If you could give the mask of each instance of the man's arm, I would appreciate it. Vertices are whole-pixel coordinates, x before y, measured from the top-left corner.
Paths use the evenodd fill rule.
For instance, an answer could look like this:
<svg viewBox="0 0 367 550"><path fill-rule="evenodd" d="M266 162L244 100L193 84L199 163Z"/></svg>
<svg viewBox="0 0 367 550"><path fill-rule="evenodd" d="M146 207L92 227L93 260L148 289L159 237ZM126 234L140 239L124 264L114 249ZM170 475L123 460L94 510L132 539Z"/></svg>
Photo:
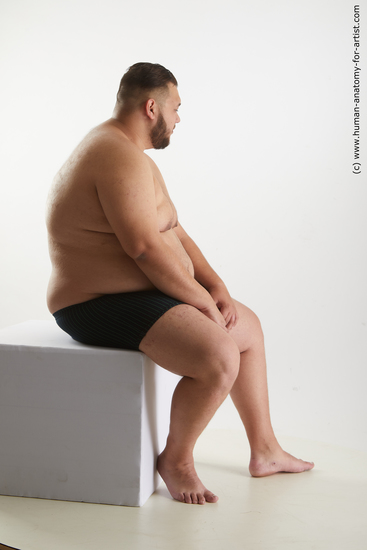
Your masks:
<svg viewBox="0 0 367 550"><path fill-rule="evenodd" d="M207 261L198 247L185 231L179 223L175 231L193 264L195 273L195 279L203 286L207 289L226 321L227 330L229 330L236 325L238 319L238 315L232 299L224 283Z"/></svg>
<svg viewBox="0 0 367 550"><path fill-rule="evenodd" d="M156 288L173 297L197 308L224 329L226 323L213 298L207 290L194 279L183 265L172 248L164 240L159 230L153 175L148 160L131 144L126 144L122 152L121 143L106 143L106 150L99 150L100 161L96 171L95 180L96 190L104 212L123 249L137 264Z"/></svg>

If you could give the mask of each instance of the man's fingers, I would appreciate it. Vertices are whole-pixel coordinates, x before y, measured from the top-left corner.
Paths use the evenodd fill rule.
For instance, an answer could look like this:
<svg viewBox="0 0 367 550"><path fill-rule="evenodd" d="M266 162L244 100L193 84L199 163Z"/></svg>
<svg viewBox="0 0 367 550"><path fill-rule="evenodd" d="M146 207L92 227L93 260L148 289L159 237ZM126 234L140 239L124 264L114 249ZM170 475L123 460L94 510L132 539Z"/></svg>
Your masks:
<svg viewBox="0 0 367 550"><path fill-rule="evenodd" d="M220 310L221 312L223 317L224 317L227 329L229 330L234 327L237 323L237 318L238 318L236 309L235 311L232 310L234 309L229 306L225 306Z"/></svg>
<svg viewBox="0 0 367 550"><path fill-rule="evenodd" d="M236 322L236 320L235 315L232 315L227 323L227 325L226 325L228 330L229 330L235 326Z"/></svg>
<svg viewBox="0 0 367 550"><path fill-rule="evenodd" d="M212 310L208 308L209 309L205 309L201 310L206 316L217 324L227 332L228 332L228 330L226 326L227 322L224 318L220 310L216 308Z"/></svg>
<svg viewBox="0 0 367 550"><path fill-rule="evenodd" d="M232 327L233 325L233 327L237 325L238 318L238 314L236 310L232 317L233 323Z"/></svg>
<svg viewBox="0 0 367 550"><path fill-rule="evenodd" d="M213 320L216 322L225 330L228 331L227 322L227 321L223 316L219 310L219 314L220 316L216 319Z"/></svg>
<svg viewBox="0 0 367 550"><path fill-rule="evenodd" d="M228 323L231 317L231 311L229 307L228 306L224 306L220 308L219 309L223 317L226 321L226 323Z"/></svg>
<svg viewBox="0 0 367 550"><path fill-rule="evenodd" d="M234 312L234 314L233 311L227 314L226 321L226 325L228 330L229 330L236 326L238 320L238 316L237 311Z"/></svg>

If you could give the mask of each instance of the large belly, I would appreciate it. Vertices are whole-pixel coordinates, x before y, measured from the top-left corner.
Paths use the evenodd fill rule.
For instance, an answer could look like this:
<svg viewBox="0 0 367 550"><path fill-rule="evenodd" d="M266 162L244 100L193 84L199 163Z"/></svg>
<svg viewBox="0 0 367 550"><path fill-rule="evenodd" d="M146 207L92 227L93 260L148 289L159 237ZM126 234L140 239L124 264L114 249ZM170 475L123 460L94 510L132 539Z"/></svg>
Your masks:
<svg viewBox="0 0 367 550"><path fill-rule="evenodd" d="M52 313L66 306L92 299L106 294L154 289L154 286L133 260L124 253L115 235L103 235L104 244L100 246L91 243L79 249L69 248L55 244L50 246L51 257L53 265L53 271L48 290L48 307ZM170 230L161 234L165 241L175 252L179 260L192 276L195 276L192 262L174 231Z"/></svg>
<svg viewBox="0 0 367 550"><path fill-rule="evenodd" d="M181 241L176 234L173 229L170 230L163 233L162 232L162 236L165 241L175 252L179 259L182 264L193 277L194 275L194 270L192 262L190 258L182 245Z"/></svg>

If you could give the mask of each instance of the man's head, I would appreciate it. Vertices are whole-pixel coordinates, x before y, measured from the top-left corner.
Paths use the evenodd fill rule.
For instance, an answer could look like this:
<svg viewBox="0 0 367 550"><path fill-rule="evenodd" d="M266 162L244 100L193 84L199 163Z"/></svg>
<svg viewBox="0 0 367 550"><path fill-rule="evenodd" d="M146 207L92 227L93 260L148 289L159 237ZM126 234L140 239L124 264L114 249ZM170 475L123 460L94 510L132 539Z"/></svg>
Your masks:
<svg viewBox="0 0 367 550"><path fill-rule="evenodd" d="M169 144L171 135L176 123L180 121L177 111L180 104L180 98L177 89L177 80L171 72L161 65L149 63L136 63L130 67L122 78L117 96L117 105L119 110L128 116L136 112L143 114L149 125L149 135L152 147L156 149L163 149Z"/></svg>
<svg viewBox="0 0 367 550"><path fill-rule="evenodd" d="M167 97L169 89L168 85L172 84L177 87L178 84L176 79L170 71L161 65L144 62L140 62L133 65L127 70L121 80L119 89L117 95L117 102L124 106L124 110L135 110L144 104L150 97L154 97L161 106Z"/></svg>

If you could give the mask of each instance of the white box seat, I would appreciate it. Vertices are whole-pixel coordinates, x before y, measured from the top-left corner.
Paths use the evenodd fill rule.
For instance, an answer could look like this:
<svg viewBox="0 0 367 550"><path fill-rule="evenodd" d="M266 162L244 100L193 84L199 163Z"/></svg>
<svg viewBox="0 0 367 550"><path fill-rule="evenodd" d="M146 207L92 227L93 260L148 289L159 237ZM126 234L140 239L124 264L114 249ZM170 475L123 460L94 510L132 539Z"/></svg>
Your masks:
<svg viewBox="0 0 367 550"><path fill-rule="evenodd" d="M142 506L159 485L160 479L155 467L156 457L163 448L168 432L171 397L179 378L156 365L143 353L125 350L87 346L76 342L61 330L54 321L29 321L0 330L0 494L18 496L133 506Z"/></svg>

